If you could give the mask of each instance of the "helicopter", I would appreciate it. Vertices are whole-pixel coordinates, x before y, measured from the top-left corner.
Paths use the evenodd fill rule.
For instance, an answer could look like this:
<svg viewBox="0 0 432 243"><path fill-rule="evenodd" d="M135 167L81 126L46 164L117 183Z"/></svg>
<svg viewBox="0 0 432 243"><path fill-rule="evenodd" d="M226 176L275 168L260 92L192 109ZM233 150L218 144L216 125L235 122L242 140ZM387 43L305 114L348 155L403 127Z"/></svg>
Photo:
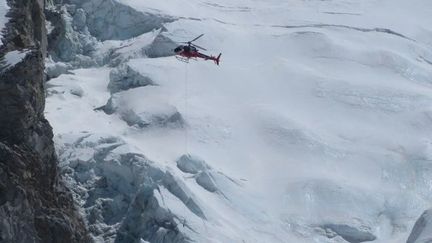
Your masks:
<svg viewBox="0 0 432 243"><path fill-rule="evenodd" d="M205 34L202 34L190 41L186 42L181 42L179 43L186 44L188 45L180 45L174 49L175 55L176 53L176 58L182 61L187 62L192 58L196 59L197 58L201 58L205 60L213 60L218 66L219 64L220 59L221 55L221 52L217 57L213 56L209 56L205 54L199 52L198 49L202 50L207 51L206 49L195 44L193 42L197 40L203 36Z"/></svg>

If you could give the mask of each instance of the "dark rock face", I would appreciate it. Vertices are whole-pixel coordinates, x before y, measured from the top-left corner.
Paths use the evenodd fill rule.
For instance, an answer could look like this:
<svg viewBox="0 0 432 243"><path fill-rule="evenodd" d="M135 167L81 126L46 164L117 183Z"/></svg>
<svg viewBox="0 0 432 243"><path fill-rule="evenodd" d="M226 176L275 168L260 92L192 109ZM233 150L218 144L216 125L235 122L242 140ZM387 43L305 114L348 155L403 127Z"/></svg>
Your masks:
<svg viewBox="0 0 432 243"><path fill-rule="evenodd" d="M91 242L84 224L76 211L71 194L64 186L58 174L57 164L52 137L52 130L43 113L45 102L44 75L44 59L47 47L44 10L44 0L8 0L11 9L9 13L10 21L6 26L5 34L3 40L4 45L0 47L0 58L10 51L19 51L26 50L25 57L16 64L0 70L0 242Z"/></svg>

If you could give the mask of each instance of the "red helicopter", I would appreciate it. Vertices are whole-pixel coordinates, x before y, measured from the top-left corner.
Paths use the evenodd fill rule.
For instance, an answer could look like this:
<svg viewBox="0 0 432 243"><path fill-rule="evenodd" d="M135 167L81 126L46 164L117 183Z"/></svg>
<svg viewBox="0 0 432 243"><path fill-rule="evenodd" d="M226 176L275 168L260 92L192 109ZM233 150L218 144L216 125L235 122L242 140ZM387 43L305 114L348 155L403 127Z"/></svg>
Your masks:
<svg viewBox="0 0 432 243"><path fill-rule="evenodd" d="M197 58L201 58L205 60L213 60L218 66L219 64L220 59L221 55L221 52L217 57L213 56L209 56L199 52L197 48L201 49L206 51L206 49L195 44L191 42L193 42L197 40L203 36L204 34L199 35L199 36L192 40L187 42L179 42L181 43L188 44L186 45L181 45L175 48L174 51L177 56L175 57L178 59L182 61L187 62L192 58L196 59Z"/></svg>

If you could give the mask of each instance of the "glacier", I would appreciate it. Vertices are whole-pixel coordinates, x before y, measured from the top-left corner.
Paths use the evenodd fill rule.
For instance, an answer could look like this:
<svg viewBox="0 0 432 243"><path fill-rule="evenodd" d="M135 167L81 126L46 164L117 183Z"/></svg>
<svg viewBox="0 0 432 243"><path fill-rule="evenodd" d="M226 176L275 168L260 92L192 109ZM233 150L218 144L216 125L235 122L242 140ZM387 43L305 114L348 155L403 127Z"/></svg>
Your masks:
<svg viewBox="0 0 432 243"><path fill-rule="evenodd" d="M53 127L60 166L96 242L302 242L309 243L406 242L418 217L432 205L432 148L432 55L431 2L426 0L304 1L299 0L239 1L218 0L168 1L106 0L91 1L69 0L52 4L47 10L51 31L48 37L50 57L46 70L48 81L46 115ZM205 36L196 43L207 48L209 53L223 53L220 67L203 61L178 62L171 52L178 42L187 41L205 32Z"/></svg>

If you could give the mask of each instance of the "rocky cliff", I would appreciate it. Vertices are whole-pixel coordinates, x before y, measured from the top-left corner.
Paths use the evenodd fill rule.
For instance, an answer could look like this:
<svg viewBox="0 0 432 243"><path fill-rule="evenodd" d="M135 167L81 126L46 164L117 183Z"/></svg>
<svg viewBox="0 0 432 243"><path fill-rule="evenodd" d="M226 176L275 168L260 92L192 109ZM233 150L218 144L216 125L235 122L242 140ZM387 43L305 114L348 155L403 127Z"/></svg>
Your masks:
<svg viewBox="0 0 432 243"><path fill-rule="evenodd" d="M3 32L3 44L0 48L0 242L90 242L85 226L75 208L71 194L62 183L57 168L57 161L52 140L52 130L48 122L44 117L45 96L44 81L44 60L47 48L44 8L44 0L8 0L10 10L8 14L9 20Z"/></svg>

